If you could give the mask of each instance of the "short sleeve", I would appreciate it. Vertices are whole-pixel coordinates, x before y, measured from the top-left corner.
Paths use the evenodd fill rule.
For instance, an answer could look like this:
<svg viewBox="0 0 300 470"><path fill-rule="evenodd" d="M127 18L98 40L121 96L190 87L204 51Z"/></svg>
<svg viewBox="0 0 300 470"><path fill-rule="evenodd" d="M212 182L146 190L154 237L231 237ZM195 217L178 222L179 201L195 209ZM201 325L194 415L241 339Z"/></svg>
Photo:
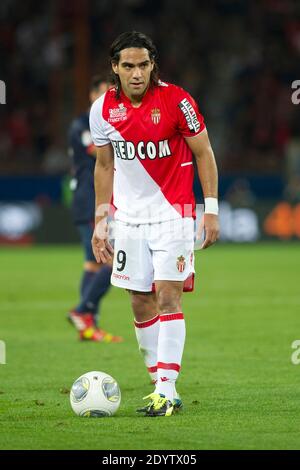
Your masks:
<svg viewBox="0 0 300 470"><path fill-rule="evenodd" d="M176 99L176 110L178 122L178 129L181 134L185 137L191 137L201 133L205 129L205 125L204 118L200 112L196 103L194 99L184 90L180 88L177 88Z"/></svg>
<svg viewBox="0 0 300 470"><path fill-rule="evenodd" d="M96 146L102 146L106 145L110 143L110 141L105 132L105 121L103 118L103 112L102 114L103 105L106 94L104 94L94 102L92 106L90 111L89 122L92 140Z"/></svg>

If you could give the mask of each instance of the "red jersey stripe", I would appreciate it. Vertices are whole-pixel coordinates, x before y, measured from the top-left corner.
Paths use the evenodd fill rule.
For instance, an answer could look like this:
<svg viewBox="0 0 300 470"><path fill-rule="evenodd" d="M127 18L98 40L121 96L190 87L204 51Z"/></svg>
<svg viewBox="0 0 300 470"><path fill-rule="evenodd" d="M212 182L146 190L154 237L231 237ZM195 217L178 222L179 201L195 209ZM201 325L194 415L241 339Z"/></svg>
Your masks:
<svg viewBox="0 0 300 470"><path fill-rule="evenodd" d="M150 367L146 368L148 369L149 373L153 373L157 372L157 366L152 366L154 367Z"/></svg>

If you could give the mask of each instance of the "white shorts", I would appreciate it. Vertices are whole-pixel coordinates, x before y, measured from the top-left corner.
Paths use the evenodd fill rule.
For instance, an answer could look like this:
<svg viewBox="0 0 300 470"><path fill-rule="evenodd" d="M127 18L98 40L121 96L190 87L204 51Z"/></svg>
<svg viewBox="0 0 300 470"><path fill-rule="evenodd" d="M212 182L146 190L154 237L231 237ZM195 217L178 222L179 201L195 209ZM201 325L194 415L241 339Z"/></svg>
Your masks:
<svg viewBox="0 0 300 470"><path fill-rule="evenodd" d="M120 221L115 221L114 232L115 243L114 248L114 258L111 282L115 286L131 290L146 292L151 292L153 282L158 280L185 281L188 276L194 272L194 220L191 218L182 218L158 223L134 225L125 223Z"/></svg>

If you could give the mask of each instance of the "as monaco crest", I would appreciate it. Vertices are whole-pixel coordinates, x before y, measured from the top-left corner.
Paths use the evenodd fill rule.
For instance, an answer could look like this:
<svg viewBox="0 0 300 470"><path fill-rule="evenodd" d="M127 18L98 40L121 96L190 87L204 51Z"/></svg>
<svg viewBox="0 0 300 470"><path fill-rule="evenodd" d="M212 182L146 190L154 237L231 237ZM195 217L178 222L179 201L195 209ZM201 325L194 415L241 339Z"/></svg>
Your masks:
<svg viewBox="0 0 300 470"><path fill-rule="evenodd" d="M152 108L151 114L151 118L154 124L158 124L160 121L161 116L160 111L160 109L158 108L154 108L153 110Z"/></svg>
<svg viewBox="0 0 300 470"><path fill-rule="evenodd" d="M176 263L178 271L181 272L183 272L185 268L186 264L184 256L183 257L182 255L177 258L177 263Z"/></svg>

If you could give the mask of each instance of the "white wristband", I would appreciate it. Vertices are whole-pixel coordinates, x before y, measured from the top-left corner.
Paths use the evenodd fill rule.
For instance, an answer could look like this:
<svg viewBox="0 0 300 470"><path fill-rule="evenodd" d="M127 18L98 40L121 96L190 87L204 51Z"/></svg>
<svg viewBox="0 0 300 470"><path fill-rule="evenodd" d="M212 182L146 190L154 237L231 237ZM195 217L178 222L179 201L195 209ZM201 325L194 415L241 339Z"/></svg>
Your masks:
<svg viewBox="0 0 300 470"><path fill-rule="evenodd" d="M207 214L211 214L218 215L219 210L218 209L218 200L217 198L209 197L204 199L204 213Z"/></svg>

